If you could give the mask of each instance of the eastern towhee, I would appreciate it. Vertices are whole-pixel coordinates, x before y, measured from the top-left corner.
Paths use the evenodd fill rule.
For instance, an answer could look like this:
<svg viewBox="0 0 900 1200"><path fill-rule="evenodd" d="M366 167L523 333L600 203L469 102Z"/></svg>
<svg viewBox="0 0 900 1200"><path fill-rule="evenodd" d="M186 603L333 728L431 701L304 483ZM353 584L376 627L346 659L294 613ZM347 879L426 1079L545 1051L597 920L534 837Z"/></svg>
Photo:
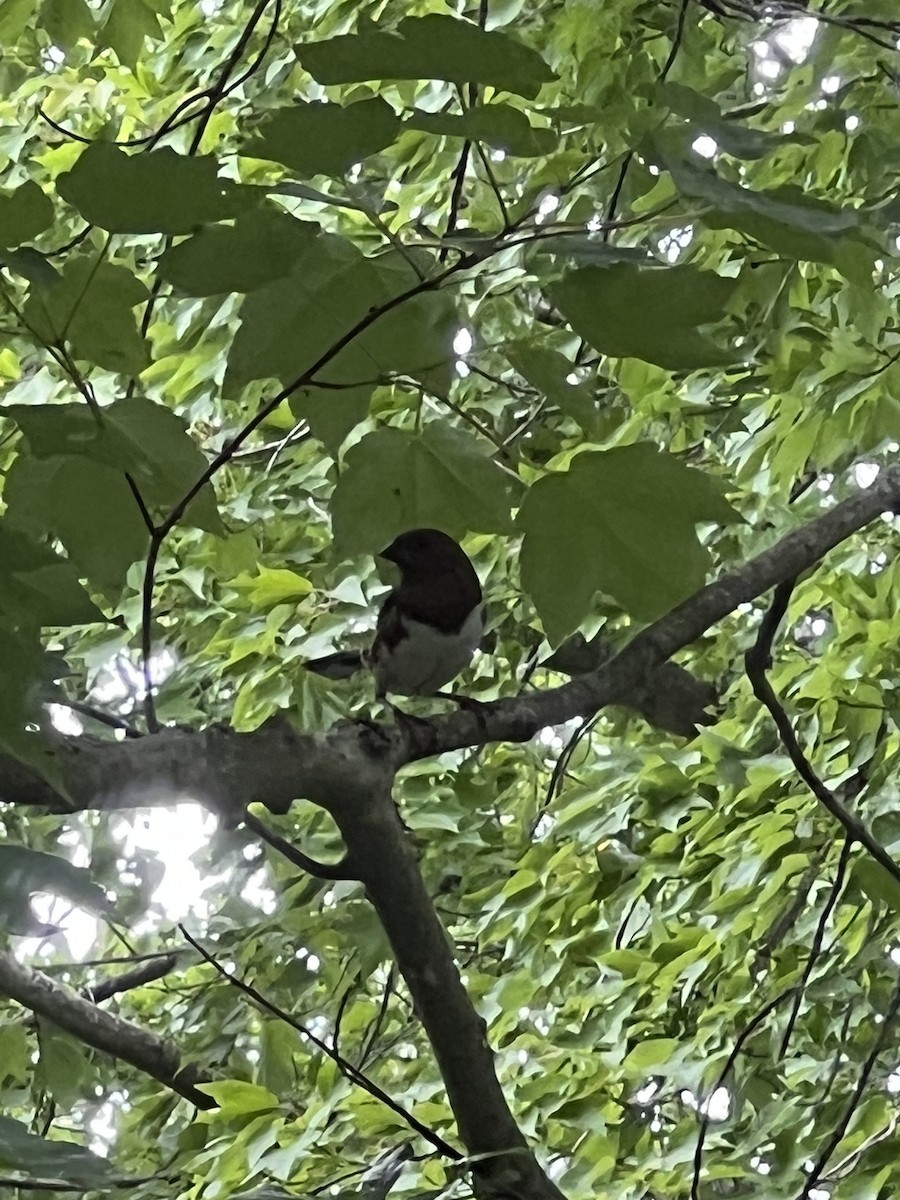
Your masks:
<svg viewBox="0 0 900 1200"><path fill-rule="evenodd" d="M379 555L398 565L401 582L386 596L378 615L373 643L366 651L340 651L305 663L307 670L334 679L347 678L366 666L374 673L376 697L382 701L388 693L403 696L434 696L469 664L485 630L485 613L480 583L470 559L454 539L437 529L415 529L401 534ZM462 697L446 696L467 704Z"/></svg>

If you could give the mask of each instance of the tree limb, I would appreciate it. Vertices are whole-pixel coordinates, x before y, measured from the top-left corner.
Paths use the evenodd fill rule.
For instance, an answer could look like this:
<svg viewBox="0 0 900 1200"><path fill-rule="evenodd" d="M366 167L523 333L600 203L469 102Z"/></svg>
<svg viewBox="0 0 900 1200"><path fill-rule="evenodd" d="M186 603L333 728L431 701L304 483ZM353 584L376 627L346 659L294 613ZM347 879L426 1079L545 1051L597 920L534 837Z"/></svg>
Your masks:
<svg viewBox="0 0 900 1200"><path fill-rule="evenodd" d="M104 1010L41 972L20 964L10 952L0 949L0 992L49 1021L86 1044L128 1063L161 1082L201 1109L216 1108L216 1101L198 1090L195 1085L210 1080L195 1065L182 1067L180 1052L174 1044Z"/></svg>
<svg viewBox="0 0 900 1200"><path fill-rule="evenodd" d="M324 734L304 734L279 718L248 734L217 726L199 732L174 728L139 740L116 742L86 737L60 737L46 754L64 781L68 799L34 769L8 756L0 756L0 800L63 812L168 805L187 800L203 803L233 822L240 821L248 803L258 801L274 812L285 813L295 799L304 798L338 815L348 796L372 793L403 764L450 751L500 741L526 742L545 727L592 715L609 703L623 703L642 686L647 674L741 605L813 567L825 554L887 510L900 504L900 465L884 470L871 487L860 491L795 530L733 572L720 577L634 637L618 654L594 671L558 687L482 704L477 714L464 709L428 720L383 726L378 732L354 722L339 723Z"/></svg>

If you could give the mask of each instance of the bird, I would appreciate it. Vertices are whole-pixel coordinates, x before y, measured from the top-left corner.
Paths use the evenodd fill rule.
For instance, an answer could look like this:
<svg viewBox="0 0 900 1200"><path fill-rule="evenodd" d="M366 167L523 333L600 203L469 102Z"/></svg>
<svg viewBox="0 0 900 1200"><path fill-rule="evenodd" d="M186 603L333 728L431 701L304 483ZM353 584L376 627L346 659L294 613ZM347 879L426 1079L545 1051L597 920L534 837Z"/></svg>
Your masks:
<svg viewBox="0 0 900 1200"><path fill-rule="evenodd" d="M400 581L385 598L378 615L372 644L365 650L343 650L306 662L306 670L333 679L344 679L367 667L374 676L376 698L398 712L386 697L390 694L406 697L442 697L462 703L467 699L440 691L468 665L484 634L486 617L481 586L473 564L461 546L445 532L432 528L417 528L401 533L379 555L399 567Z"/></svg>

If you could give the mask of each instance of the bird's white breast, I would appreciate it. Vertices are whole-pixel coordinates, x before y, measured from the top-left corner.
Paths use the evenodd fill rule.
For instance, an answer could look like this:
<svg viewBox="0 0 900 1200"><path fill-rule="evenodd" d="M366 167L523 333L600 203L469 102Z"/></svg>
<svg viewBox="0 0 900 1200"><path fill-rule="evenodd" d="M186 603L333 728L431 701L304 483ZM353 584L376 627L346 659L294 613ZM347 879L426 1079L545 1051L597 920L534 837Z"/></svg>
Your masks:
<svg viewBox="0 0 900 1200"><path fill-rule="evenodd" d="M467 666L480 642L484 629L484 606L478 606L470 614L458 632L448 633L408 618L403 618L407 635L393 648L389 657L382 658L373 665L379 691L408 696L434 694L453 679Z"/></svg>

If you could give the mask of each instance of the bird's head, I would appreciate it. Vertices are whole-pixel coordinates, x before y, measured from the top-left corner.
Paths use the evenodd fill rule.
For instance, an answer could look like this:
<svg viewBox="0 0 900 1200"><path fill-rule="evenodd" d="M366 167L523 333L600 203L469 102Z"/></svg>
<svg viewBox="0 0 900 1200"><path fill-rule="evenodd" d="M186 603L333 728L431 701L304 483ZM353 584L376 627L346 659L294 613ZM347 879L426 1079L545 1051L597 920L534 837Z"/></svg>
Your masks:
<svg viewBox="0 0 900 1200"><path fill-rule="evenodd" d="M437 529L423 528L408 531L401 534L396 538L380 553L381 557L396 564L403 573L414 572L421 570L431 573L450 563L456 563L463 553L457 542L447 534Z"/></svg>

